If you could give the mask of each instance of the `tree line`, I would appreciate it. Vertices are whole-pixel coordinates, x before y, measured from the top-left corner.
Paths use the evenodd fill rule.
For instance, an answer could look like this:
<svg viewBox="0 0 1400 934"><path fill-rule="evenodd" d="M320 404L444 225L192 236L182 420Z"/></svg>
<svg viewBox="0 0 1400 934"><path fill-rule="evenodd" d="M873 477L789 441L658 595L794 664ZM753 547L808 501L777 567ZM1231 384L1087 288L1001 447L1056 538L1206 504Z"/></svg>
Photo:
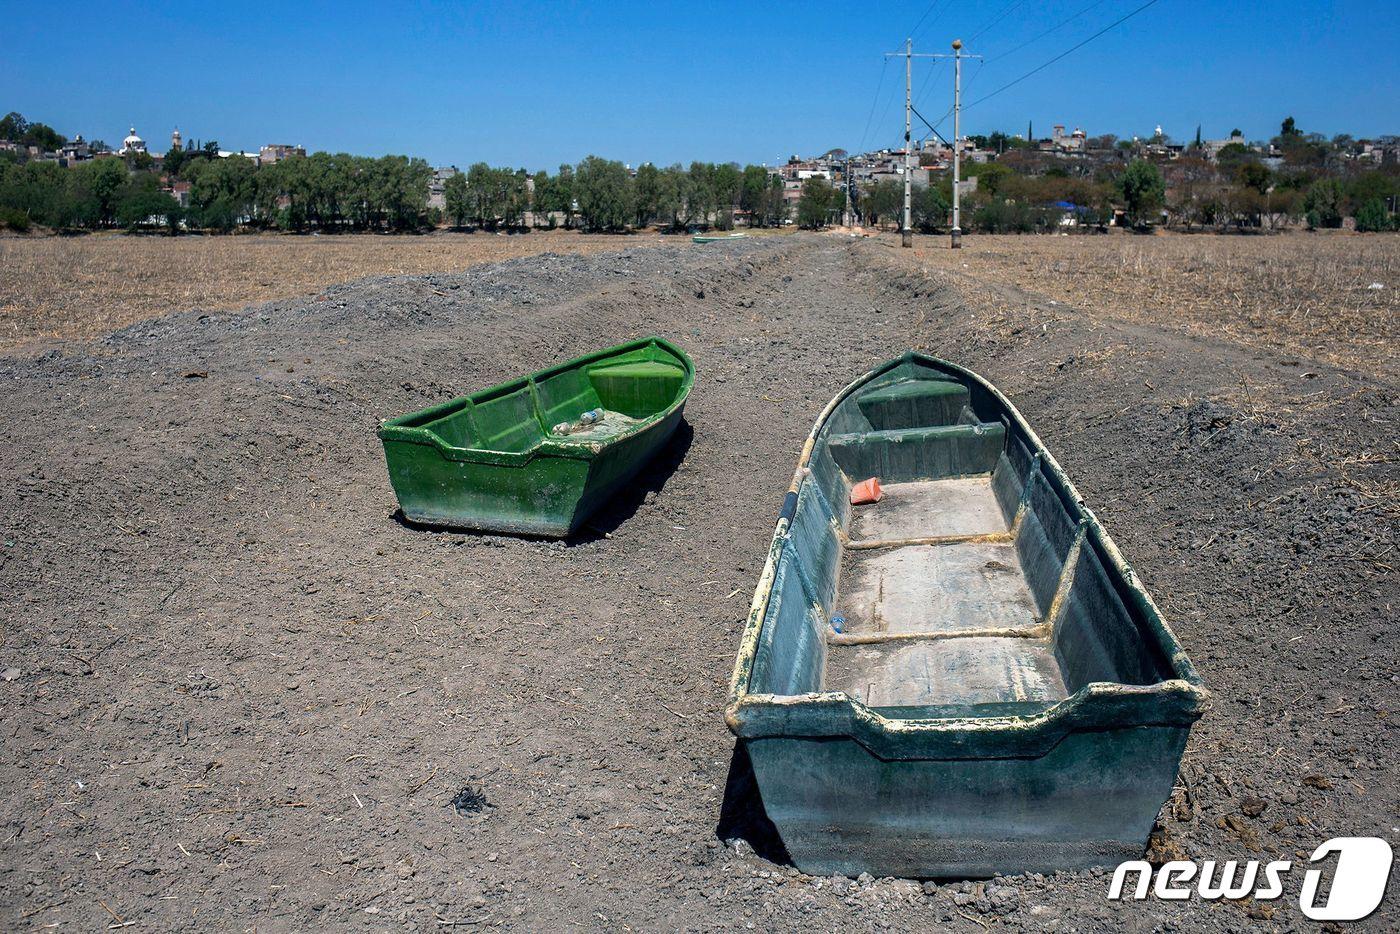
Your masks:
<svg viewBox="0 0 1400 934"><path fill-rule="evenodd" d="M694 162L688 167L643 165L633 174L621 162L590 156L575 166L563 165L553 174L477 164L444 180L444 210L428 207L432 169L424 160L399 156L373 158L318 152L261 165L241 155L219 158L216 142L166 155L162 169L156 171L150 158L104 157L65 168L51 161L0 159L0 226L80 229L164 227L172 232L191 229L227 232L240 228L298 231L413 231L430 229L445 221L458 228L520 229L529 217L536 226L605 231L655 225L673 231L705 226L732 230L737 212L745 212L751 226L776 226L788 218L780 180L762 167ZM189 185L184 204L172 193L179 182Z"/></svg>
<svg viewBox="0 0 1400 934"><path fill-rule="evenodd" d="M446 223L459 228L510 230L532 225L608 232L651 226L673 231L712 227L728 231L742 214L751 227L776 226L790 221L783 179L762 166L698 162L659 167L647 162L633 172L620 162L592 156L550 174L478 163L445 179L442 210L428 204L434 172L425 160L403 156L366 157L320 152L264 164L241 155L220 157L217 141L167 152L161 165L145 153L91 159L69 167L0 150L0 227L68 230L122 227L229 232L239 228L303 231L421 231ZM1366 168L1355 158L1355 140L1304 133L1289 118L1269 147L1282 157L1266 160L1256 149L1232 142L1209 160L1199 140L1173 160L1152 156L1143 143L1096 137L1091 148L1107 157L1063 158L1000 131L976 140L996 157L963 167L975 188L964 193L962 227L973 232L1031 232L1057 229L1068 212L1083 226L1102 226L1116 219L1134 226L1163 223L1190 229L1248 230L1305 223L1314 228L1339 227L1350 217L1358 230L1396 230L1400 193L1400 168L1393 163ZM886 179L851 188L850 205L860 222L897 227L902 221L902 182ZM847 206L847 192L819 176L804 180L796 207L796 223L813 228L839 221ZM930 185L914 188L911 211L914 228L929 232L947 227L952 193L949 172L934 171ZM13 113L0 118L0 139L50 149L63 143L57 131Z"/></svg>
<svg viewBox="0 0 1400 934"><path fill-rule="evenodd" d="M218 158L216 142L203 148L184 151L162 172L152 168L150 157L129 159L113 156L94 159L63 168L55 162L0 160L0 225L25 230L32 224L60 230L163 226L173 232L193 228L227 232L239 227L294 230L415 230L432 222L427 211L428 183L433 171L424 160L398 156L374 158L324 153L261 165L242 155ZM188 183L188 195L184 205L172 192L176 183Z"/></svg>
<svg viewBox="0 0 1400 934"><path fill-rule="evenodd" d="M242 154L220 157L218 142L192 143L167 153L159 164L147 153L103 156L64 167L52 160L27 159L23 153L0 151L0 225L22 230L34 225L59 230L160 227L172 232L195 229L226 233L241 228L298 231L414 231L432 229L445 221L458 228L520 229L529 221L536 225L607 232L654 225L671 231L702 227L733 228L737 213L746 214L750 226L773 226L788 220L781 180L761 166L698 162L660 167L646 163L633 172L618 161L592 156L551 173L476 164L444 180L442 210L429 206L433 170L425 160L403 156L366 157L320 152L264 164ZM64 143L60 133L13 112L0 120L0 138L53 151Z"/></svg>
<svg viewBox="0 0 1400 934"><path fill-rule="evenodd" d="M620 162L590 155L576 166L564 164L555 173L493 168L482 162L446 180L444 194L447 220L458 228L507 229L520 226L528 210L537 226L609 231L655 226L672 231L697 227L733 228L737 211L746 213L751 226L773 226L786 220L786 206L782 196L782 182L761 166L692 162L687 169L679 164L661 168L647 162L632 173Z"/></svg>

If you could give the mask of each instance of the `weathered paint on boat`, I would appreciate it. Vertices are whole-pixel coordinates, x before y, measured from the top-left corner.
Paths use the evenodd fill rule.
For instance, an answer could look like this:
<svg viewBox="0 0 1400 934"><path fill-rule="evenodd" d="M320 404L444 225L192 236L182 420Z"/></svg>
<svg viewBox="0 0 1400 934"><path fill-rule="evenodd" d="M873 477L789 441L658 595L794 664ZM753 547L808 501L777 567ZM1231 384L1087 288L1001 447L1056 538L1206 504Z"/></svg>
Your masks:
<svg viewBox="0 0 1400 934"><path fill-rule="evenodd" d="M602 350L506 383L383 422L380 428L391 483L406 519L428 525L562 537L577 531L592 513L635 474L668 441L678 425L695 376L691 361L677 346L655 336ZM583 413L601 409L604 413L600 422L558 433L553 426L577 422Z"/></svg>
<svg viewBox="0 0 1400 934"><path fill-rule="evenodd" d="M747 238L745 233L733 233L725 236L707 235L696 235L692 238L694 243L704 243L728 241Z"/></svg>
<svg viewBox="0 0 1400 934"><path fill-rule="evenodd" d="M751 758L762 801L796 865L805 872L933 877L971 877L1111 865L1142 854L1157 813L1172 789L1190 727L1209 703L1202 681L1141 583L1052 456L1007 399L978 375L945 361L911 352L862 376L830 403L807 439L755 594L732 680L725 719ZM879 475L886 496L873 506L850 506L850 486Z"/></svg>

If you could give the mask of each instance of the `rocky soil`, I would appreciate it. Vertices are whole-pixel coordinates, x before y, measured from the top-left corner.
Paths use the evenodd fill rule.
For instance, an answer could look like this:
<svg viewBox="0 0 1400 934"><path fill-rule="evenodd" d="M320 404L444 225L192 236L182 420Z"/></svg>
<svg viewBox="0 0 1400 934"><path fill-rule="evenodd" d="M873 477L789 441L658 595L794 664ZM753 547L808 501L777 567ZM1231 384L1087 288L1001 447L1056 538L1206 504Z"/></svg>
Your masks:
<svg viewBox="0 0 1400 934"><path fill-rule="evenodd" d="M1400 652L1396 646L1396 387L1379 377L1173 330L1110 320L955 272L925 273L886 244L807 236L565 257L545 255L444 275L374 278L239 312L182 313L36 357L0 357L5 413L0 460L0 699L0 920L6 930L478 929L685 930L1262 930L1315 929L1297 910L1298 871L1277 902L1109 902L1104 872L945 882L807 877L785 863L721 717L736 640L801 441L824 403L855 374L913 345L961 362L999 383L1038 430L1145 579L1213 690L1216 704L1197 727L1150 853L1154 859L1306 859L1322 840L1344 835L1400 838ZM608 344L655 332L689 349L700 373L683 428L666 454L578 540L563 543L415 530L398 522L374 428L381 419ZM1365 928L1400 924L1396 880Z"/></svg>

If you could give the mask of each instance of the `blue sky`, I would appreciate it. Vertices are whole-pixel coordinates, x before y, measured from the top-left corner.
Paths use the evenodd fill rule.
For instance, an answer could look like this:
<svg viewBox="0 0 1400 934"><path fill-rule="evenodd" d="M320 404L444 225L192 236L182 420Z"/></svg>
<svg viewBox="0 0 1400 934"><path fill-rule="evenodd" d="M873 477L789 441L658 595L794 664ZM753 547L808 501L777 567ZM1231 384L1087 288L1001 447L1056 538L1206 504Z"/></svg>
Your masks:
<svg viewBox="0 0 1400 934"><path fill-rule="evenodd" d="M277 141L361 154L408 153L442 164L480 161L538 169L596 153L632 163L707 160L769 163L838 146L853 149L897 144L902 132L902 61L883 61L913 30L916 51L944 51L956 35L989 60L965 67L965 102L975 102L1141 5L1144 0L940 0L897 3L562 2L456 3L407 2L139 4L0 0L4 55L0 55L0 111L13 109L65 131L118 143L131 123L161 152L172 128L236 149ZM965 131L1048 132L1053 123L1082 126L1088 133L1149 134L1158 122L1175 138L1218 137L1239 126L1251 139L1270 136L1290 113L1305 131L1375 135L1400 131L1400 3L1281 1L1265 4L1160 0L1061 62L967 110ZM915 62L916 108L935 121L951 103L951 68ZM1068 20L1060 29L1016 51L1017 46Z"/></svg>

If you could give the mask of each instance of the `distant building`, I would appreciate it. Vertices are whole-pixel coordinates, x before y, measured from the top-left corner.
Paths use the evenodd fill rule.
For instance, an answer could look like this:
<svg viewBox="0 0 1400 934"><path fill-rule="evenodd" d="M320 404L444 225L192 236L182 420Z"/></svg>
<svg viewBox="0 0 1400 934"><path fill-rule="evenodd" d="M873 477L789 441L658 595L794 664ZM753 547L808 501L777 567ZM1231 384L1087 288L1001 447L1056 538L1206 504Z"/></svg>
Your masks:
<svg viewBox="0 0 1400 934"><path fill-rule="evenodd" d="M301 146L295 146L288 144L269 144L261 147L256 160L261 164L273 164L279 161L296 156L305 157L307 151Z"/></svg>
<svg viewBox="0 0 1400 934"><path fill-rule="evenodd" d="M123 141L122 147L118 152L119 155L143 154L147 153L147 146L144 140L138 136L133 126L132 126L127 137Z"/></svg>
<svg viewBox="0 0 1400 934"><path fill-rule="evenodd" d="M428 207L446 211L445 197L445 186L448 179L460 173L456 166L437 167L429 183ZM530 187L533 188L533 179L529 179Z"/></svg>
<svg viewBox="0 0 1400 934"><path fill-rule="evenodd" d="M1216 159L1223 148L1233 144L1248 146L1242 133L1237 131L1227 138L1216 140L1202 140L1202 147L1207 157L1212 160Z"/></svg>
<svg viewBox="0 0 1400 934"><path fill-rule="evenodd" d="M192 183L188 181L174 181L167 187L161 189L168 193L177 200L181 207L189 207Z"/></svg>
<svg viewBox="0 0 1400 934"><path fill-rule="evenodd" d="M1087 150L1087 133L1077 126L1072 133L1066 133L1064 125L1057 124L1052 127L1052 134L1050 138L1037 141L1036 148L1043 152L1082 153Z"/></svg>
<svg viewBox="0 0 1400 934"><path fill-rule="evenodd" d="M171 138L170 151L182 151L182 136L177 127L172 130Z"/></svg>
<svg viewBox="0 0 1400 934"><path fill-rule="evenodd" d="M65 144L59 151L59 163L66 167L91 159L93 154L89 145L80 134Z"/></svg>

